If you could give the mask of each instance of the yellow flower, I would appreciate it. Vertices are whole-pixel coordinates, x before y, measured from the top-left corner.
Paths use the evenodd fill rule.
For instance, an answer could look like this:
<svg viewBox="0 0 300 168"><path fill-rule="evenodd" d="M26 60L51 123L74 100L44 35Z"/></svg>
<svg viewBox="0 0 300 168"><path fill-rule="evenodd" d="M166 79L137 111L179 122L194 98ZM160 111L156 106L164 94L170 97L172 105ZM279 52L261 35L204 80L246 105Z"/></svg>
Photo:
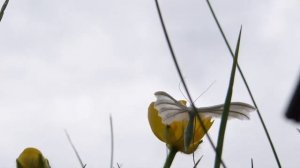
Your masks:
<svg viewBox="0 0 300 168"><path fill-rule="evenodd" d="M193 141L189 146L187 150L184 149L184 131L188 123L188 121L175 121L170 124L171 125L166 125L162 123L162 119L159 117L158 112L155 108L154 106L154 102L153 102L149 105L148 112L148 119L152 130L156 137L167 144L168 148L176 149L177 150L187 154L193 153L197 148L198 146L202 141L202 139L205 134L205 133L200 124L199 119L195 118L194 129L195 129ZM207 130L210 128L213 122L210 117L203 118L204 117L201 118ZM186 101L182 100L178 101L184 105L186 105Z"/></svg>
<svg viewBox="0 0 300 168"><path fill-rule="evenodd" d="M35 148L26 148L20 155L17 159L16 161L17 163L17 168L50 168L50 167L49 163L47 159L43 157L42 153L37 149Z"/></svg>

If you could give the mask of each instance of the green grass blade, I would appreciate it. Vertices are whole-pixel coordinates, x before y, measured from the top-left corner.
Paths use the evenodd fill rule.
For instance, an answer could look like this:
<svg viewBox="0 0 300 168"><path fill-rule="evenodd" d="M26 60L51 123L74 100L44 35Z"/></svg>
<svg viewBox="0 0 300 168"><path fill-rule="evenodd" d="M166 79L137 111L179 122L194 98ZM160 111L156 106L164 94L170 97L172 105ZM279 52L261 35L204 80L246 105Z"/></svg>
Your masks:
<svg viewBox="0 0 300 168"><path fill-rule="evenodd" d="M110 164L110 168L113 168L113 164L114 150L114 139L113 128L113 124L112 117L111 114L109 118L110 120L110 124L111 138L111 155Z"/></svg>
<svg viewBox="0 0 300 168"><path fill-rule="evenodd" d="M184 145L185 151L187 151L190 144L191 144L194 137L194 122L195 116L191 115L190 114L190 119L186 128L185 127L184 140Z"/></svg>
<svg viewBox="0 0 300 168"><path fill-rule="evenodd" d="M237 66L237 67L240 74L248 92L253 103L255 107L261 123L270 145L275 158L277 163L278 167L281 168L281 163L280 163L278 155L273 144L272 140L268 131L265 123L258 107L255 100L253 95L248 84L244 75L238 63ZM210 10L217 25L220 31L228 49L231 54L232 57L234 57L233 51L232 50L224 33L223 29L222 29L216 16L209 1L210 0L206 0Z"/></svg>
<svg viewBox="0 0 300 168"><path fill-rule="evenodd" d="M240 30L236 48L235 55L232 67L230 78L229 86L227 92L227 94L224 106L224 110L222 116L221 121L218 138L217 149L217 153L215 159L215 168L220 168L221 162L220 157L222 156L223 146L224 139L225 135L226 126L228 118L230 107L231 100L232 96L234 81L237 64L240 43L242 28Z"/></svg>
<svg viewBox="0 0 300 168"><path fill-rule="evenodd" d="M6 0L2 6L0 13L0 23L2 19L3 18L4 12L9 2L9 0Z"/></svg>
<svg viewBox="0 0 300 168"><path fill-rule="evenodd" d="M65 133L70 144L79 162L82 168L85 168L86 166L86 164L84 164L76 148L72 142L71 138L66 129L65 132Z"/></svg>
<svg viewBox="0 0 300 168"><path fill-rule="evenodd" d="M203 154L194 165L194 167L192 168L197 168L198 164L199 164L203 157Z"/></svg>
<svg viewBox="0 0 300 168"><path fill-rule="evenodd" d="M164 23L159 5L158 0L155 0L155 2L161 25L163 30L164 35L167 42L168 47L170 52L178 74L186 92L188 99L188 100L191 104L193 112L193 115L198 117L202 128L206 134L209 142L214 150L215 152L216 150L216 148L212 140L205 127L203 122L200 117L197 113L197 111L192 99L189 91L185 81L176 58L175 53L171 44L166 27ZM223 161L221 161L224 168L225 167L226 167Z"/></svg>

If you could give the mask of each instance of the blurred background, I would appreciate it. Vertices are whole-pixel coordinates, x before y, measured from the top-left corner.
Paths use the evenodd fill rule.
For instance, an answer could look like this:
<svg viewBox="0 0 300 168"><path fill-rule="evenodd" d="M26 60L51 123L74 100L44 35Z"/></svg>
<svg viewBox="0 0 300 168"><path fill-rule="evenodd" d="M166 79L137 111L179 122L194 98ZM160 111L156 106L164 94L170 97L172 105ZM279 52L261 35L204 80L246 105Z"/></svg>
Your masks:
<svg viewBox="0 0 300 168"><path fill-rule="evenodd" d="M113 117L115 140L115 155L114 162L125 168L145 168L162 167L166 156L166 146L154 136L148 123L147 114L148 105L155 100L153 93L159 90L166 91L177 99L185 99L178 87L180 81L170 56L164 37L153 0L110 1L88 0L84 1L58 0L24 0L20 1L10 1L0 26L0 160L2 168L15 168L15 160L25 147L33 146L39 148L48 159L54 168L81 167L64 133L64 129L67 129L84 162L88 168L109 167L110 161L110 138L109 115ZM300 144L299 125L285 119L284 115L299 77L300 69L299 45L300 41L300 2L295 0L252 1L246 0L232 0L222 1L211 1L215 11L233 48L236 44L240 25L243 29L239 61L263 116L283 166L293 168L299 167ZM205 1L195 0L160 0L160 5L172 43L193 98L199 97L213 82L212 87L195 102L198 107L224 103L229 80L232 60ZM254 167L277 167L275 159L256 113L252 113L250 121L229 120L225 138L224 159L227 166L233 168L250 167L250 158L254 159ZM206 138L195 154L196 159L204 155L198 167L212 167L214 163L214 152ZM252 102L241 79L237 74L232 101ZM193 167L192 155L177 154L173 164L174 168ZM209 133L216 143L220 121L217 118ZM1 6L5 0L0 0Z"/></svg>

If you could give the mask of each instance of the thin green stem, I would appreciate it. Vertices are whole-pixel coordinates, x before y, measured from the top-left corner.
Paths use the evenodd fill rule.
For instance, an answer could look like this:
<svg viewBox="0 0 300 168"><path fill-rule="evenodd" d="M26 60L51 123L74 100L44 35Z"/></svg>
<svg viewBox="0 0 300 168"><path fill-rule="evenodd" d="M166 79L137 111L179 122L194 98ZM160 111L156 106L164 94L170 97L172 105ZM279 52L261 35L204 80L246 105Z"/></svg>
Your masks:
<svg viewBox="0 0 300 168"><path fill-rule="evenodd" d="M110 168L113 168L113 164L114 150L114 139L113 128L113 124L112 117L111 114L109 118L110 120L110 124L111 138L111 155L110 164Z"/></svg>
<svg viewBox="0 0 300 168"><path fill-rule="evenodd" d="M9 0L6 0L2 6L1 8L0 15L0 23L3 17L4 13L4 12L8 4Z"/></svg>
<svg viewBox="0 0 300 168"><path fill-rule="evenodd" d="M196 163L195 162L193 168L197 168L197 166L200 162L203 157L203 154L198 160Z"/></svg>
<svg viewBox="0 0 300 168"><path fill-rule="evenodd" d="M238 63L237 67L240 74L248 92L255 107L261 123L262 125L268 140L272 150L277 163L278 167L281 168L281 164L279 160L279 158L276 151L269 133L268 131L265 123L258 107L256 103L253 95L248 84L244 75ZM217 18L209 1L210 0L206 0L210 10L222 36L231 55L234 59L234 55L232 50L224 33Z"/></svg>
<svg viewBox="0 0 300 168"><path fill-rule="evenodd" d="M74 152L75 153L78 160L82 168L85 168L86 166L86 164L84 164L76 148L71 139L70 135L68 133L66 129L65 132L65 133L70 144Z"/></svg>
<svg viewBox="0 0 300 168"><path fill-rule="evenodd" d="M177 152L178 152L178 150L174 148L171 148L167 157L163 168L170 168L173 161L175 157Z"/></svg>

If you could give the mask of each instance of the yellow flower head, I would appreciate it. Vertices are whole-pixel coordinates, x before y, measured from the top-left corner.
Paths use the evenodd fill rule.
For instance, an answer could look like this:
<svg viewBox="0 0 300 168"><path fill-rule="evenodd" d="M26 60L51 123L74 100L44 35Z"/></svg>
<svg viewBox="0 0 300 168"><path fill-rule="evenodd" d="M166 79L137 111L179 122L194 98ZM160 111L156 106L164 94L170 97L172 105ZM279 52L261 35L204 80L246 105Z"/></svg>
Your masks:
<svg viewBox="0 0 300 168"><path fill-rule="evenodd" d="M17 159L16 161L17 163L17 168L50 168L50 167L49 163L47 159L43 157L42 153L37 149L35 148L26 148L20 155Z"/></svg>
<svg viewBox="0 0 300 168"><path fill-rule="evenodd" d="M175 121L168 125L163 124L161 117L159 117L158 112L154 106L154 102L153 102L149 105L148 112L148 119L152 130L156 137L162 141L166 143L169 148L174 148L177 150L187 154L193 153L197 148L198 146L202 141L202 139L205 134L205 133L200 124L199 120L195 118L194 129L195 129L193 141L190 145L186 151L184 148L184 131L188 123L188 121ZM201 118L205 126L206 130L208 130L211 126L213 122L210 117L207 117L203 118L204 117ZM182 103L180 104L186 105L186 101L182 100L178 102Z"/></svg>

